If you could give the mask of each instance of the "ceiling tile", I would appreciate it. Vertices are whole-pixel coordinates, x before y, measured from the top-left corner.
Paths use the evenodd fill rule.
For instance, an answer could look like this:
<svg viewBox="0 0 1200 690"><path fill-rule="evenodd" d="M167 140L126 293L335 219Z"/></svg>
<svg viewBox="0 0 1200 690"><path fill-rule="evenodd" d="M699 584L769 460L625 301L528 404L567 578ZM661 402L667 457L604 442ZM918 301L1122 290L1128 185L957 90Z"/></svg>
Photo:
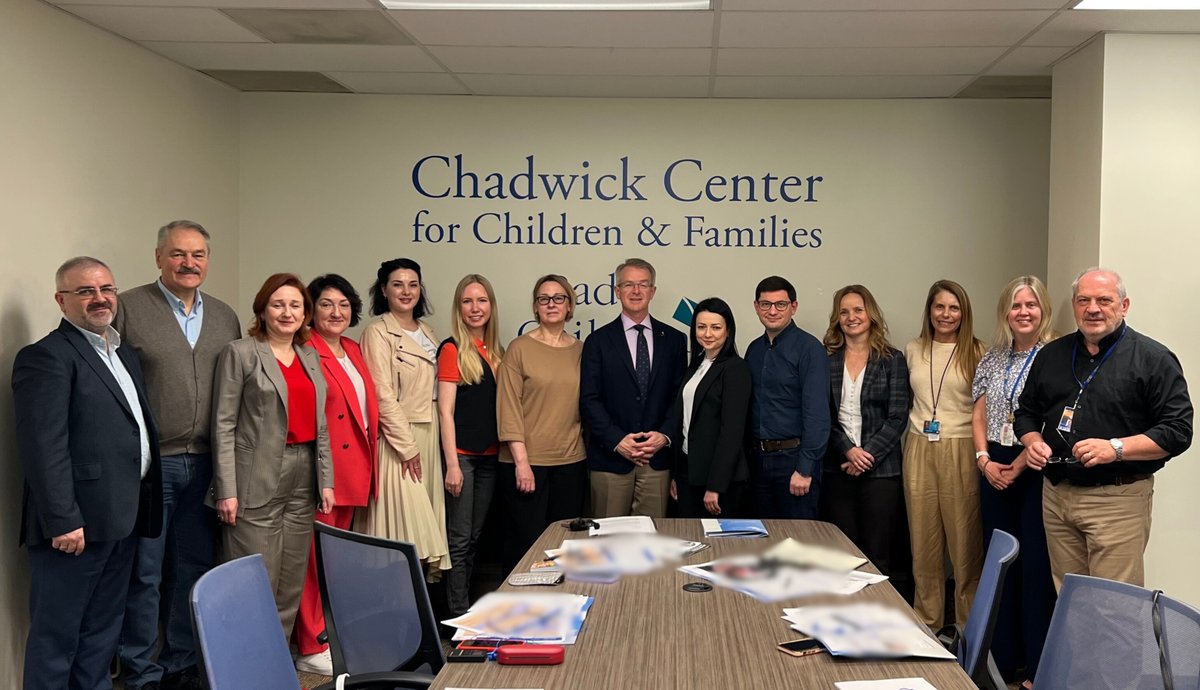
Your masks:
<svg viewBox="0 0 1200 690"><path fill-rule="evenodd" d="M931 10L999 10L1058 9L1077 0L723 0L722 9L726 11L752 10L793 11L860 11L864 10L887 11Z"/></svg>
<svg viewBox="0 0 1200 690"><path fill-rule="evenodd" d="M348 89L323 74L314 72L236 70L202 70L202 72L242 91L328 93L349 93Z"/></svg>
<svg viewBox="0 0 1200 690"><path fill-rule="evenodd" d="M1104 31L1117 32L1153 32L1186 33L1200 32L1200 11L1133 11L1103 10L1077 11L1073 10L1061 13L1029 39L1024 45L1037 46L1078 46L1097 33Z"/></svg>
<svg viewBox="0 0 1200 690"><path fill-rule="evenodd" d="M1074 48L1068 47L1028 47L1022 46L1014 50L986 72L990 75L1051 75L1051 65Z"/></svg>
<svg viewBox="0 0 1200 690"><path fill-rule="evenodd" d="M121 6L132 7L210 8L236 8L240 7L259 8L322 9L378 9L378 5L370 0L118 0ZM51 4L62 6L67 4L80 5L111 5L115 0L70 0L66 2L55 2Z"/></svg>
<svg viewBox="0 0 1200 690"><path fill-rule="evenodd" d="M1049 99L1052 94L1052 80L1050 76L1006 76L986 76L980 77L956 94L955 98L970 99L977 99L981 98L994 99L1028 98Z"/></svg>
<svg viewBox="0 0 1200 690"><path fill-rule="evenodd" d="M1048 11L972 12L723 12L720 30L720 47L891 47L924 46L1009 46L1018 41L1053 13Z"/></svg>
<svg viewBox="0 0 1200 690"><path fill-rule="evenodd" d="M917 47L913 48L782 48L778 49L736 48L723 48L718 51L717 75L898 75L947 74L976 75L1006 50L1000 47L966 48Z"/></svg>
<svg viewBox="0 0 1200 690"><path fill-rule="evenodd" d="M713 12L695 11L548 12L544 11L394 11L390 13L415 40L426 45L630 47L650 47L665 48L711 46Z"/></svg>
<svg viewBox="0 0 1200 690"><path fill-rule="evenodd" d="M594 97L618 98L629 97L701 98L707 96L708 77L696 77L570 76L536 76L514 75L460 74L460 78L478 95Z"/></svg>
<svg viewBox="0 0 1200 690"><path fill-rule="evenodd" d="M524 48L432 46L429 51L449 69L456 72L518 74L644 75L708 75L713 51L708 48L682 49L596 48Z"/></svg>
<svg viewBox="0 0 1200 690"><path fill-rule="evenodd" d="M362 46L338 45L195 43L143 42L144 46L173 60L198 69L313 71L372 71L441 72L441 68L419 48L414 46Z"/></svg>
<svg viewBox="0 0 1200 690"><path fill-rule="evenodd" d="M382 12L366 10L298 10L264 9L226 9L224 13L240 24L276 43L376 45L411 45L412 41L393 25Z"/></svg>
<svg viewBox="0 0 1200 690"><path fill-rule="evenodd" d="M772 77L723 77L716 77L715 96L721 98L782 98L837 99L914 98L948 98L975 78L968 76L910 76Z"/></svg>
<svg viewBox="0 0 1200 690"><path fill-rule="evenodd" d="M447 74L381 72L358 72L337 71L326 73L330 77L358 93L391 94L468 94L468 90L451 76Z"/></svg>
<svg viewBox="0 0 1200 690"><path fill-rule="evenodd" d="M156 40L161 41L246 42L264 42L263 38L238 24L214 9L106 6L102 5L61 5L63 9L103 28L136 41Z"/></svg>

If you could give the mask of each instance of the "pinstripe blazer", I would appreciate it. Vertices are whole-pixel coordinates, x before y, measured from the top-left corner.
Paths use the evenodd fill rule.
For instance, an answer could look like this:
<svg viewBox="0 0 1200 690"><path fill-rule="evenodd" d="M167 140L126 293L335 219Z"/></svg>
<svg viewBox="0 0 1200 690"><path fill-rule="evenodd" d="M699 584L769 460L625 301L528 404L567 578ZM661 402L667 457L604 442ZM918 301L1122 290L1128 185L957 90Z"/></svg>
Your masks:
<svg viewBox="0 0 1200 690"><path fill-rule="evenodd" d="M906 426L911 401L908 370L904 353L890 347L892 356L888 358L871 357L865 369L860 406L862 418L862 447L875 458L875 465L862 477L888 477L900 475L902 466L901 439ZM831 382L831 435L825 459L825 471L840 471L840 466L845 460L845 453L854 446L838 420L838 409L841 400L844 368L844 349L829 355Z"/></svg>

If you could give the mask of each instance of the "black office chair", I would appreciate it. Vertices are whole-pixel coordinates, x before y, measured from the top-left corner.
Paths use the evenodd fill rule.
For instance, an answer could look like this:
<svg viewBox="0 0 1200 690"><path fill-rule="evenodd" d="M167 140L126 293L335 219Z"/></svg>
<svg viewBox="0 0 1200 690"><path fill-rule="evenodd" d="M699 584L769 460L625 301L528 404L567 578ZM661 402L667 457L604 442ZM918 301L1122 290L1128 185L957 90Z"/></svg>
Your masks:
<svg viewBox="0 0 1200 690"><path fill-rule="evenodd" d="M1003 690L1007 687L1000 674L990 653L990 649L1004 585L1008 570L1018 555L1020 545L1013 536L1001 530L993 530L979 583L965 627L958 631L958 637L951 651L955 652L959 663L977 686L985 690ZM1019 602L1006 602L1007 605L1019 605Z"/></svg>
<svg viewBox="0 0 1200 690"><path fill-rule="evenodd" d="M371 677L377 673L397 671L436 674L446 662L416 548L412 543L390 541L315 523L315 548L318 577L334 674L350 673L352 677Z"/></svg>
<svg viewBox="0 0 1200 690"><path fill-rule="evenodd" d="M231 561L212 569L197 581L190 595L192 621L201 659L200 666L209 690L300 690L301 686L283 632L262 556L256 554ZM422 674L394 674L385 678L373 673L371 677L342 679L345 689L372 688L428 688L433 677ZM328 683L313 690L333 690L337 683Z"/></svg>

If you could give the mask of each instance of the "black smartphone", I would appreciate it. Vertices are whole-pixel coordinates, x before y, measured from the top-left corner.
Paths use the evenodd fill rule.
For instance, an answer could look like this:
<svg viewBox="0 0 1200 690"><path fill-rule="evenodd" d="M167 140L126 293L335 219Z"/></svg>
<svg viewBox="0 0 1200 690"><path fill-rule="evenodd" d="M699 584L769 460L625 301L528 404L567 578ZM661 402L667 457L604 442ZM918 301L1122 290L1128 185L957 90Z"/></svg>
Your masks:
<svg viewBox="0 0 1200 690"><path fill-rule="evenodd" d="M486 662L490 653L488 650L471 650L455 649L446 654L446 661L449 663L475 663Z"/></svg>
<svg viewBox="0 0 1200 690"><path fill-rule="evenodd" d="M777 648L782 652L791 656L797 657L801 657L819 653L825 650L818 640L809 637L799 639L779 644Z"/></svg>

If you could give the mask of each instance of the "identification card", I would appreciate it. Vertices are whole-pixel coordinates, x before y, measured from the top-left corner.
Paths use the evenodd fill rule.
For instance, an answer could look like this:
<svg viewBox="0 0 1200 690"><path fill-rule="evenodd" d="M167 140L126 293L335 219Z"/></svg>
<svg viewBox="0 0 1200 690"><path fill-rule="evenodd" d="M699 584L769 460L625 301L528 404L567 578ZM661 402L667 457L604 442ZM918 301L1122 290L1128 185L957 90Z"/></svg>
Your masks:
<svg viewBox="0 0 1200 690"><path fill-rule="evenodd" d="M1057 429L1062 432L1067 433L1071 432L1075 408L1071 406L1066 406L1063 411L1058 424Z"/></svg>
<svg viewBox="0 0 1200 690"><path fill-rule="evenodd" d="M940 421L936 419L932 419L930 420L926 420L923 425L923 433L930 442L936 442L940 440Z"/></svg>
<svg viewBox="0 0 1200 690"><path fill-rule="evenodd" d="M1010 447L1015 445L1016 441L1015 437L1014 426L1011 422L1002 425L1000 435L1000 445Z"/></svg>

